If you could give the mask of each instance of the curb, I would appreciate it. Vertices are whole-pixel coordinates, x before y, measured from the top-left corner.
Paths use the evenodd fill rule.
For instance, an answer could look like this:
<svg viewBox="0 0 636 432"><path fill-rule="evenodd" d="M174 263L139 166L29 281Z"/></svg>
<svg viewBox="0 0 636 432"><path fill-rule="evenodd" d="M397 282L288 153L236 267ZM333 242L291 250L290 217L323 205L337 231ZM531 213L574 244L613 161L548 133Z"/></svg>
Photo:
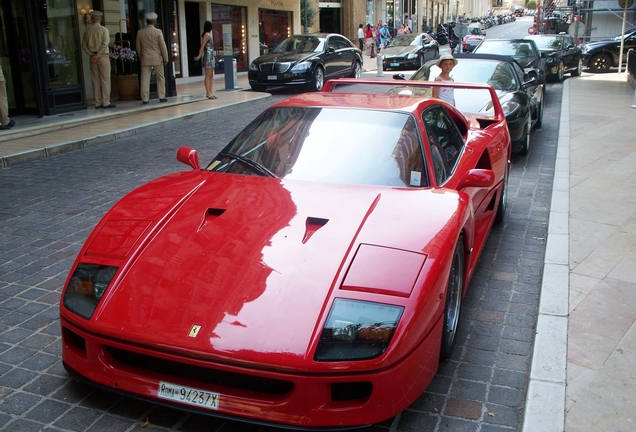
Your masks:
<svg viewBox="0 0 636 432"><path fill-rule="evenodd" d="M522 432L563 432L565 423L567 348L567 339L569 308L569 170L570 164L569 79L563 83L560 123L551 202L539 308L528 388L526 397L524 418Z"/></svg>
<svg viewBox="0 0 636 432"><path fill-rule="evenodd" d="M254 104L263 100L271 98L271 94L264 94L263 96L244 101L234 102L219 107L215 107L192 113L177 115L169 119L144 124L130 128L113 131L105 134L97 135L75 139L48 146L32 149L17 153L0 157L0 168L10 167L23 163L56 155L62 153L112 141L120 138L132 136L179 123L203 119L217 112L224 112L230 110L236 109L238 105L249 104ZM64 123L57 126L55 130L59 130L76 125L72 124ZM102 118L96 119L93 123L105 120L110 120L117 116L110 116ZM161 107L161 109L184 105L182 104L174 104L171 106ZM130 112L125 112L118 115L130 115Z"/></svg>

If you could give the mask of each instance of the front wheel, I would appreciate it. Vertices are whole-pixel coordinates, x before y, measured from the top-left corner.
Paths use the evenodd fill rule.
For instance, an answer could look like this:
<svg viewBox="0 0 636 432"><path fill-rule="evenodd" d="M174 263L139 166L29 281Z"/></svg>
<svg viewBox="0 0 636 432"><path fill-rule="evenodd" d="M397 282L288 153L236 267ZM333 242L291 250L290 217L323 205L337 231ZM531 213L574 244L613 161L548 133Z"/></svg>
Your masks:
<svg viewBox="0 0 636 432"><path fill-rule="evenodd" d="M604 54L595 54L590 60L588 64L590 69L594 72L604 72L608 70L611 66L611 59L608 55Z"/></svg>
<svg viewBox="0 0 636 432"><path fill-rule="evenodd" d="M312 91L319 91L323 88L324 82L324 73L322 68L320 67L316 67L312 77L311 88Z"/></svg>
<svg viewBox="0 0 636 432"><path fill-rule="evenodd" d="M460 236L457 241L453 254L446 294L442 340L440 355L440 361L444 361L450 358L454 348L456 339L462 298L464 281L464 249L462 236Z"/></svg>
<svg viewBox="0 0 636 432"><path fill-rule="evenodd" d="M520 155L527 155L529 151L530 144L531 126L531 120L529 117L527 124L525 132L523 139L523 146L519 152Z"/></svg>
<svg viewBox="0 0 636 432"><path fill-rule="evenodd" d="M557 68L557 72L555 78L556 81L558 82L562 82L564 78L564 66L563 61L560 61Z"/></svg>
<svg viewBox="0 0 636 432"><path fill-rule="evenodd" d="M510 160L506 160L506 165L503 183L502 190L498 207L497 212L495 216L495 223L500 224L504 222L507 205L508 187L510 164Z"/></svg>

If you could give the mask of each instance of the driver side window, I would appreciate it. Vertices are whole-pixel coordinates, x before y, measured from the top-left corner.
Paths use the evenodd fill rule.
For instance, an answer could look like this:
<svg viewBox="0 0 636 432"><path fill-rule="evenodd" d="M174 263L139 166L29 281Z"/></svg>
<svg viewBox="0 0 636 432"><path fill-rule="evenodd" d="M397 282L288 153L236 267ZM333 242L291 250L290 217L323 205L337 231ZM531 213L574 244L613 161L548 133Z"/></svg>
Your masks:
<svg viewBox="0 0 636 432"><path fill-rule="evenodd" d="M454 170L459 159L464 146L464 142L456 127L444 109L440 106L436 106L425 111L422 116L426 127L428 142L433 163L433 167L438 185L443 184Z"/></svg>

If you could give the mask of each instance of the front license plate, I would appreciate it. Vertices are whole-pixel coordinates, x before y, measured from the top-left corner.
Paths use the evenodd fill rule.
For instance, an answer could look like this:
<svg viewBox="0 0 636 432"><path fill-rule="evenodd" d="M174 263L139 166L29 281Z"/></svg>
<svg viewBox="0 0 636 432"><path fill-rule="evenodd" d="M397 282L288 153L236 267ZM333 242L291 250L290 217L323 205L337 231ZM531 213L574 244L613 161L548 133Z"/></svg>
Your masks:
<svg viewBox="0 0 636 432"><path fill-rule="evenodd" d="M401 64L397 63L391 63L390 66L395 67L399 66Z"/></svg>
<svg viewBox="0 0 636 432"><path fill-rule="evenodd" d="M269 80L277 80L277 76L275 75L270 75L266 78Z"/></svg>
<svg viewBox="0 0 636 432"><path fill-rule="evenodd" d="M199 407L203 407L214 410L219 410L220 394L207 391L174 384L166 382L159 382L157 397L187 404Z"/></svg>

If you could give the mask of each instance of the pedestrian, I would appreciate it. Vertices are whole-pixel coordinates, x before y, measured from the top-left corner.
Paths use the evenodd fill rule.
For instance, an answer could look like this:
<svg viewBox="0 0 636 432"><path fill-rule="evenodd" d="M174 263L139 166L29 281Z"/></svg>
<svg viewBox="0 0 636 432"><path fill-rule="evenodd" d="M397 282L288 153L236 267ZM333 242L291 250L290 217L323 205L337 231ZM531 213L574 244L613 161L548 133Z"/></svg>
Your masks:
<svg viewBox="0 0 636 432"><path fill-rule="evenodd" d="M439 82L452 82L454 81L450 75L450 73L459 61L453 57L449 52L441 55L436 63L436 66L441 69L441 73L436 77L434 81ZM435 86L432 90L432 96L445 101L454 106L455 104L453 88L445 87L439 87Z"/></svg>
<svg viewBox="0 0 636 432"><path fill-rule="evenodd" d="M150 82L151 71L154 67L157 81L157 90L159 97L159 102L167 102L165 82L164 66L168 63L169 57L162 31L156 28L155 25L158 17L156 13L151 12L146 15L146 27L138 31L136 38L136 47L141 65L141 76L140 93L143 104L149 104Z"/></svg>
<svg viewBox="0 0 636 432"><path fill-rule="evenodd" d="M410 29L408 27L406 23L403 23L398 31L398 34L408 34L410 33Z"/></svg>
<svg viewBox="0 0 636 432"><path fill-rule="evenodd" d="M364 32L364 28L363 30L364 25L362 24L360 24L358 30L358 35L359 49L362 51L364 51L364 41L365 37Z"/></svg>
<svg viewBox="0 0 636 432"><path fill-rule="evenodd" d="M213 93L213 78L215 65L214 50L214 43L212 31L213 26L211 21L205 21L202 36L202 41L198 55L194 59L195 61L202 60L202 66L205 72L204 84L206 92L206 97L209 99L218 99Z"/></svg>
<svg viewBox="0 0 636 432"><path fill-rule="evenodd" d="M405 15L405 17L404 21L406 24L409 30L409 33L413 31L412 26L412 21L409 15Z"/></svg>
<svg viewBox="0 0 636 432"><path fill-rule="evenodd" d="M10 119L8 116L9 112L7 97L6 86L6 82L1 65L0 68L0 130L7 130L11 128L15 125L15 121Z"/></svg>
<svg viewBox="0 0 636 432"><path fill-rule="evenodd" d="M110 102L111 90L111 65L109 55L109 49L108 45L110 40L109 31L106 27L101 25L103 13L94 9L91 13L92 25L88 28L84 34L82 42L82 48L90 57L90 66L95 108L114 108L117 106Z"/></svg>
<svg viewBox="0 0 636 432"><path fill-rule="evenodd" d="M366 55L372 58L376 58L376 50L375 43L374 30L369 22L365 28L366 48Z"/></svg>
<svg viewBox="0 0 636 432"><path fill-rule="evenodd" d="M381 44L382 48L386 47L390 40L390 34L387 23L385 23L380 31Z"/></svg>
<svg viewBox="0 0 636 432"><path fill-rule="evenodd" d="M378 53L381 47L381 31L383 27L383 25L382 20L379 20L376 26L375 31L376 46Z"/></svg>

